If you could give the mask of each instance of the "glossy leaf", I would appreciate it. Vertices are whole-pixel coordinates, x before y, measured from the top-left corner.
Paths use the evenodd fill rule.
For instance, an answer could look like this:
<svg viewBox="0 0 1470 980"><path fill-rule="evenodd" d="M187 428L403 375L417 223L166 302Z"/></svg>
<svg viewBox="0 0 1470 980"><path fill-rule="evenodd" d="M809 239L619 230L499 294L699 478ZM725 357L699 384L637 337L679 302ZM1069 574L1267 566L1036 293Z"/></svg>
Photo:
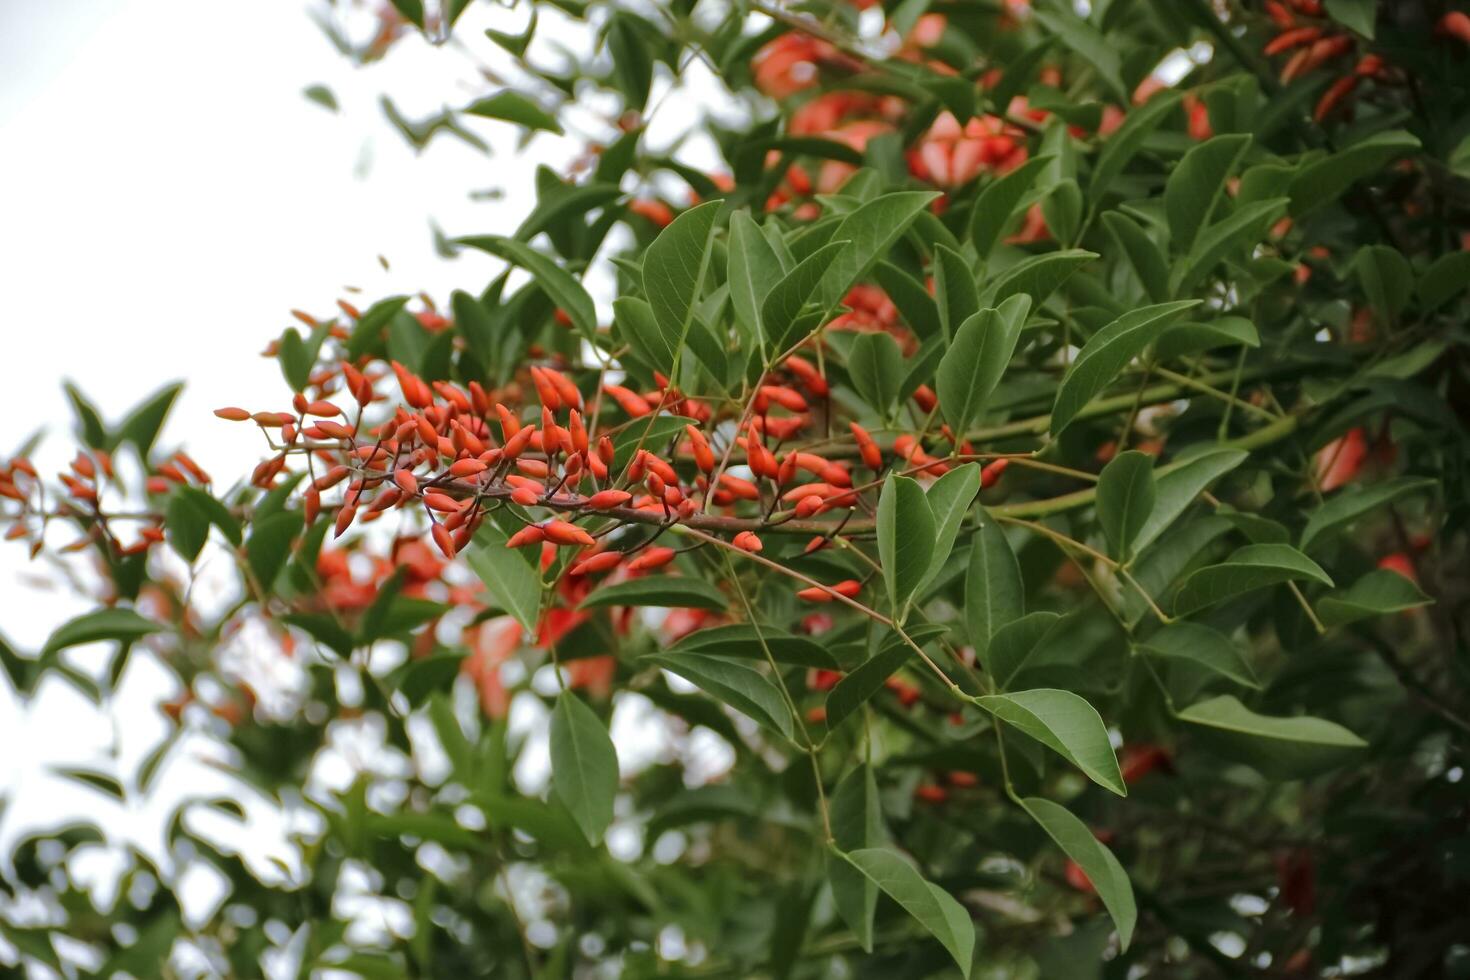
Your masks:
<svg viewBox="0 0 1470 980"><path fill-rule="evenodd" d="M1191 149L1170 175L1164 191L1164 205L1173 246L1176 252L1189 253L1204 228L1209 225L1214 211L1224 193L1225 182L1232 174L1251 143L1251 137L1246 134L1228 134L1215 137Z"/></svg>
<svg viewBox="0 0 1470 980"><path fill-rule="evenodd" d="M1317 610L1320 619L1327 627L1337 627L1373 617L1403 612L1433 603L1413 581L1394 571L1386 569L1376 569L1362 576L1349 588L1326 595L1318 601Z"/></svg>
<svg viewBox="0 0 1470 980"><path fill-rule="evenodd" d="M1252 544L1238 549L1226 561L1199 569L1185 580L1175 599L1175 615L1183 615L1257 589L1290 581L1314 581L1330 587L1334 582L1317 564L1297 550L1283 544Z"/></svg>
<svg viewBox="0 0 1470 980"><path fill-rule="evenodd" d="M1042 743L1074 764L1093 781L1120 796L1126 796L1127 792L1105 727L1095 708L1086 700L1068 691L1044 688L975 698L975 703L1009 725Z"/></svg>
<svg viewBox="0 0 1470 980"><path fill-rule="evenodd" d="M496 606L515 618L528 633L535 634L540 617L543 594L540 570L526 554L524 549L507 548L508 537L495 523L487 521L476 534L474 544L466 556L467 563L479 577Z"/></svg>
<svg viewBox="0 0 1470 980"><path fill-rule="evenodd" d="M1205 451L1178 461L1158 472L1155 479L1155 503L1134 541L1134 553L1140 552L1152 543L1177 520L1210 484L1243 463L1249 454L1240 450L1223 449Z"/></svg>
<svg viewBox="0 0 1470 980"><path fill-rule="evenodd" d="M1000 524L981 508L979 521L971 540L970 557L966 579L964 613L967 632L978 658L990 673L995 674L995 667L988 658L988 648L998 630L1025 615L1025 591L1018 560Z"/></svg>
<svg viewBox="0 0 1470 980"><path fill-rule="evenodd" d="M896 616L900 621L904 618L910 600L927 575L936 544L935 519L923 489L914 479L890 474L882 487L877 510L878 549L889 599Z"/></svg>
<svg viewBox="0 0 1470 980"><path fill-rule="evenodd" d="M789 739L793 736L792 718L778 688L765 674L746 664L704 654L687 653L679 656L653 655L645 657L644 661L678 675L718 700L743 713L762 725Z"/></svg>
<svg viewBox="0 0 1470 980"><path fill-rule="evenodd" d="M990 256L1021 203L1031 192L1041 174L1053 161L1054 157L1044 155L1034 157L1012 171L990 182L976 198L969 231L978 255L983 259Z"/></svg>
<svg viewBox="0 0 1470 980"><path fill-rule="evenodd" d="M1201 624L1183 620L1167 625L1151 635L1139 645L1145 653L1169 659L1187 660L1243 686L1254 688L1260 687L1252 669L1240 650L1228 637L1216 630Z"/></svg>
<svg viewBox="0 0 1470 980"><path fill-rule="evenodd" d="M935 385L944 417L954 432L961 435L969 431L970 426L984 416L990 398L1010 363L1030 307L1030 298L1023 294L1007 299L999 309L984 310L967 319L957 330L951 344L941 359L935 377Z"/></svg>
<svg viewBox="0 0 1470 980"><path fill-rule="evenodd" d="M1154 509L1156 493L1152 458L1148 454L1136 451L1126 451L1115 456L1100 473L1097 488L1097 510L1099 522L1109 543L1111 554L1120 562L1127 562L1132 554L1132 547Z"/></svg>
<svg viewBox="0 0 1470 980"><path fill-rule="evenodd" d="M1232 695L1222 695L1186 708L1178 714L1179 720L1197 726L1212 737L1212 743L1222 751L1237 756L1267 772L1290 774L1312 773L1339 764L1366 746L1366 742L1347 729L1331 721L1305 716L1278 717L1259 714L1249 709Z"/></svg>
<svg viewBox="0 0 1470 980"><path fill-rule="evenodd" d="M1347 489L1333 496L1312 512L1301 535L1300 545L1301 551L1309 551L1314 544L1323 543L1361 517L1382 508L1408 494L1433 490L1436 481L1410 477L1400 477L1359 488Z"/></svg>
<svg viewBox="0 0 1470 980"><path fill-rule="evenodd" d="M712 584L702 579L680 576L656 575L638 578L599 587L582 600L579 607L584 610L617 606L647 606L724 610L729 602L728 597Z"/></svg>
<svg viewBox="0 0 1470 980"><path fill-rule="evenodd" d="M887 414L896 402L904 377L904 361L896 341L889 334L881 332L860 333L852 339L848 354L847 368L854 387L865 402L881 413Z"/></svg>

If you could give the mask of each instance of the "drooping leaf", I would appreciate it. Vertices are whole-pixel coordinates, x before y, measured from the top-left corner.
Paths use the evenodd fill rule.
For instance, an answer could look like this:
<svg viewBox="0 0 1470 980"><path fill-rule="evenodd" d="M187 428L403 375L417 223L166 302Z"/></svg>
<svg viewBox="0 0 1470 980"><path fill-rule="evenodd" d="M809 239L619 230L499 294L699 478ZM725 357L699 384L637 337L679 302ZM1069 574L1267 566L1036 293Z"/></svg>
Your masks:
<svg viewBox="0 0 1470 980"><path fill-rule="evenodd" d="M1170 281L1171 294L1178 295L1188 291L1223 259L1234 250L1243 250L1260 242L1268 229L1280 215L1286 204L1286 198L1274 198L1241 206L1230 216L1206 228L1186 257L1175 264Z"/></svg>
<svg viewBox="0 0 1470 980"><path fill-rule="evenodd" d="M926 492L926 498L935 522L935 544L927 571L916 591L920 595L938 575L951 556L963 522L979 492L981 484L980 465L973 461L956 467L943 475Z"/></svg>
<svg viewBox="0 0 1470 980"><path fill-rule="evenodd" d="M1009 298L1021 294L1031 296L1033 309L1039 309L1051 295L1082 266L1099 257L1096 253L1078 249L1069 249L1030 257L1022 260L997 276L982 296L982 305L999 308Z"/></svg>
<svg viewBox="0 0 1470 980"><path fill-rule="evenodd" d="M845 859L901 906L942 944L954 959L964 977L969 978L973 958L974 928L969 912L944 890L926 880L898 852L882 847L860 849L845 854Z"/></svg>
<svg viewBox="0 0 1470 980"><path fill-rule="evenodd" d="M144 618L132 609L118 607L102 609L73 618L52 632L42 649L42 656L48 656L66 648L86 643L107 640L117 640L129 642L158 631L162 628L159 624Z"/></svg>
<svg viewBox="0 0 1470 980"><path fill-rule="evenodd" d="M534 634L538 627L543 595L543 589L540 571L534 561L540 554L526 555L531 549L512 549L507 547L508 535L495 523L487 520L476 533L473 547L467 552L466 561L484 584L494 604L516 619L528 633Z"/></svg>
<svg viewBox="0 0 1470 980"><path fill-rule="evenodd" d="M1421 148L1419 139L1402 129L1374 134L1361 141L1330 154L1300 169L1289 185L1290 213L1296 219L1339 197L1358 181L1378 172L1391 160Z"/></svg>
<svg viewBox="0 0 1470 980"><path fill-rule="evenodd" d="M592 592L580 603L579 608L584 610L617 606L646 606L724 610L729 602L728 597L712 584L702 579L683 576L658 575L639 578L600 587Z"/></svg>
<svg viewBox="0 0 1470 980"><path fill-rule="evenodd" d="M886 256L893 244L910 226L921 211L938 196L938 192L920 191L903 191L886 194L867 202L845 216L832 233L830 241L847 241L851 243L827 269L815 296L818 305L824 310L831 310L846 294L851 285L879 260Z"/></svg>
<svg viewBox="0 0 1470 980"><path fill-rule="evenodd" d="M896 618L901 621L906 614L909 601L928 573L936 542L935 518L922 487L914 479L890 474L882 487L877 512L877 529L879 554L889 598Z"/></svg>
<svg viewBox="0 0 1470 980"><path fill-rule="evenodd" d="M684 637L669 650L671 656L683 651L699 652L720 656L763 661L767 651L777 663L819 669L837 669L838 663L828 650L812 639L790 633L775 626L739 623L699 630Z"/></svg>
<svg viewBox="0 0 1470 980"><path fill-rule="evenodd" d="M1055 157L1047 155L1034 157L1012 171L988 184L976 199L970 225L970 236L980 257L984 259L989 257L1023 199L1031 192L1038 178Z"/></svg>
<svg viewBox="0 0 1470 980"><path fill-rule="evenodd" d="M1283 544L1252 544L1238 549L1224 562L1207 566L1196 571L1185 580L1175 599L1175 615L1183 615L1254 590L1289 581L1316 581L1331 588L1332 580L1317 564L1297 550Z"/></svg>
<svg viewBox="0 0 1470 980"><path fill-rule="evenodd" d="M821 316L801 316L802 310L813 297L827 272L833 264L851 246L850 242L840 240L830 242L806 257L788 273L773 281L769 280L758 285L760 293L766 297L760 307L760 315L768 351L774 356L783 353L802 339L802 327L809 331L818 325Z"/></svg>
<svg viewBox="0 0 1470 980"><path fill-rule="evenodd" d="M1096 503L1099 522L1109 543L1112 555L1120 562L1127 563L1133 552L1131 547L1154 510L1156 493L1152 457L1140 451L1126 451L1117 455L1103 469L1098 479Z"/></svg>
<svg viewBox="0 0 1470 980"><path fill-rule="evenodd" d="M1317 604L1317 612L1323 624L1329 627L1341 626L1364 619L1420 608L1433 602L1412 580L1390 569L1375 569L1361 577L1349 588L1323 596Z"/></svg>
<svg viewBox="0 0 1470 980"><path fill-rule="evenodd" d="M618 760L613 742L601 720L591 708L571 691L564 691L558 696L552 712L550 728L551 784L557 796L570 812L590 844L597 845L613 818L613 807L618 785Z"/></svg>
<svg viewBox="0 0 1470 980"><path fill-rule="evenodd" d="M1330 539L1334 533L1343 529L1362 516L1378 509L1408 494L1423 491L1432 491L1437 485L1434 480L1411 477L1398 477L1378 483L1346 490L1332 497L1311 513L1301 537L1300 547L1305 553L1313 545Z"/></svg>
<svg viewBox="0 0 1470 980"><path fill-rule="evenodd" d="M744 209L731 213L727 273L731 302L738 320L758 343L764 345L765 337L762 314L765 298L773 291L772 284L779 282L784 274L780 259L748 211Z"/></svg>
<svg viewBox="0 0 1470 980"><path fill-rule="evenodd" d="M1102 216L1102 223L1126 254L1148 297L1156 302L1165 302L1169 297L1169 267L1162 250L1140 225L1121 211L1107 211Z"/></svg>
<svg viewBox="0 0 1470 980"><path fill-rule="evenodd" d="M644 662L655 665L681 677L717 699L788 739L794 734L791 716L778 688L765 674L745 664L705 654L687 653L682 655L651 655L643 658Z"/></svg>
<svg viewBox="0 0 1470 980"><path fill-rule="evenodd" d="M1248 762L1265 772L1284 775L1306 775L1340 764L1367 744L1348 729L1327 720L1304 716L1280 717L1261 715L1249 709L1232 695L1221 695L1186 708L1178 714L1179 720L1199 727L1219 751Z"/></svg>
<svg viewBox="0 0 1470 980"><path fill-rule="evenodd" d="M1222 449L1206 451L1171 464L1155 476L1155 504L1134 541L1134 554L1139 553L1160 536L1197 498L1214 481L1235 468L1247 459L1249 454L1241 450Z"/></svg>
<svg viewBox="0 0 1470 980"><path fill-rule="evenodd" d="M860 765L847 774L837 785L830 802L833 839L839 849L847 852L883 846L885 837L879 793L872 766ZM829 860L828 873L837 910L864 950L871 953L873 938L873 922L878 896L877 885L845 860Z"/></svg>
<svg viewBox="0 0 1470 980"><path fill-rule="evenodd" d="M532 132L540 130L562 136L563 130L556 117L526 96L513 90L507 89L470 104L463 111L472 115L515 123Z"/></svg>
<svg viewBox="0 0 1470 980"><path fill-rule="evenodd" d="M1142 651L1160 657L1190 661L1234 682L1252 688L1261 687L1249 664L1236 644L1219 631L1202 624L1186 621L1178 621L1161 628L1140 644Z"/></svg>
<svg viewBox="0 0 1470 980"><path fill-rule="evenodd" d="M942 358L935 376L935 386L942 412L952 431L962 438L972 424L984 416L990 398L1010 363L1030 307L1030 297L1023 294L1008 298L999 308L980 311L960 325Z"/></svg>
<svg viewBox="0 0 1470 980"><path fill-rule="evenodd" d="M1086 404L1116 378L1119 372L1136 357L1173 321L1200 302L1196 299L1148 306L1125 314L1101 329L1088 340L1066 372L1057 391L1049 424L1051 435L1058 435Z"/></svg>
<svg viewBox="0 0 1470 980"><path fill-rule="evenodd" d="M975 703L1010 725L1047 746L1074 764L1093 781L1120 796L1127 796L1127 791L1105 727L1095 708L1085 699L1068 691L1043 688L974 698Z"/></svg>
<svg viewBox="0 0 1470 980"><path fill-rule="evenodd" d="M964 256L942 244L937 244L935 248L934 275L936 301L945 335L953 338L960 325L979 311L979 299L975 276Z"/></svg>
<svg viewBox="0 0 1470 980"><path fill-rule="evenodd" d="M996 670L987 657L987 651L993 637L999 629L1023 616L1025 593L1018 560L998 521L992 518L981 508L979 521L971 540L970 560L966 577L964 614L967 632L978 659L993 676Z"/></svg>
<svg viewBox="0 0 1470 980"><path fill-rule="evenodd" d="M1020 804L1040 825L1069 858L1081 867L1108 911L1119 934L1119 944L1125 951L1130 944L1137 917L1135 900L1129 876L1109 849L1100 842L1089 827L1063 806L1044 798L1027 797Z"/></svg>

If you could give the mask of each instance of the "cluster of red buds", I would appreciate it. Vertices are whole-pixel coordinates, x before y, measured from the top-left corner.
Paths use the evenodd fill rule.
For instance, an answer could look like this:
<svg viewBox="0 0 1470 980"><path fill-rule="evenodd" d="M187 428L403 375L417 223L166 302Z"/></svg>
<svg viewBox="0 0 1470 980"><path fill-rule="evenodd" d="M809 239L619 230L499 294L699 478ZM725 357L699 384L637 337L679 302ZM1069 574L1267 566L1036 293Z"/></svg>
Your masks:
<svg viewBox="0 0 1470 980"><path fill-rule="evenodd" d="M1285 84L1308 75L1356 51L1357 45L1351 34L1334 28L1320 0L1289 0L1289 4L1268 0L1266 7L1269 16L1280 32L1263 47L1265 56L1289 55L1280 72L1280 81ZM1380 82L1392 81L1391 73L1379 55L1370 53L1359 58L1351 70L1338 75L1318 99L1312 115L1320 123L1352 95L1364 79L1372 78Z"/></svg>

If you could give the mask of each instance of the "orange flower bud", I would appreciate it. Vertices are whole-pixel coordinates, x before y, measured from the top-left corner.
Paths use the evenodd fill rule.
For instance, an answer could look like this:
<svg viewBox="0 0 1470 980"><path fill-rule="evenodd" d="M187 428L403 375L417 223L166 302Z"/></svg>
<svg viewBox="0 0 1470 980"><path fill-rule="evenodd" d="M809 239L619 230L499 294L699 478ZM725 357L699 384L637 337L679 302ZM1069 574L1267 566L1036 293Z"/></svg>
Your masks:
<svg viewBox="0 0 1470 980"><path fill-rule="evenodd" d="M530 525L517 532L508 539L507 548L517 548L541 543L547 537L541 527Z"/></svg>
<svg viewBox="0 0 1470 980"><path fill-rule="evenodd" d="M627 568L631 571L646 571L665 566L675 558L676 552L671 548L659 546L649 548L627 563Z"/></svg>
<svg viewBox="0 0 1470 980"><path fill-rule="evenodd" d="M452 560L456 555L456 549L450 532L443 524L433 524L431 531L431 535L435 543L445 557Z"/></svg>
<svg viewBox="0 0 1470 980"><path fill-rule="evenodd" d="M749 531L741 531L733 538L732 543L735 547L747 552L754 553L761 551L763 547L762 543L757 535Z"/></svg>
<svg viewBox="0 0 1470 980"><path fill-rule="evenodd" d="M587 531L573 524L558 520L554 520L547 523L543 528L547 540L559 545L583 545L590 546L595 545L596 541Z"/></svg>
<svg viewBox="0 0 1470 980"><path fill-rule="evenodd" d="M607 489L594 494L586 500L586 506L595 510L604 510L625 505L632 499L632 495L625 491L613 489Z"/></svg>
<svg viewBox="0 0 1470 980"><path fill-rule="evenodd" d="M219 418L230 421L245 421L251 418L251 413L241 408L235 407L226 407L214 411L214 414Z"/></svg>
<svg viewBox="0 0 1470 980"><path fill-rule="evenodd" d="M693 454L697 465L700 470L707 474L711 473L714 469L716 464L713 453L704 435L692 425L686 425L685 430L690 440Z"/></svg>
<svg viewBox="0 0 1470 980"><path fill-rule="evenodd" d="M570 572L574 575L587 575L607 571L616 567L623 559L623 553L615 551L608 551L588 557L579 561L571 567Z"/></svg>

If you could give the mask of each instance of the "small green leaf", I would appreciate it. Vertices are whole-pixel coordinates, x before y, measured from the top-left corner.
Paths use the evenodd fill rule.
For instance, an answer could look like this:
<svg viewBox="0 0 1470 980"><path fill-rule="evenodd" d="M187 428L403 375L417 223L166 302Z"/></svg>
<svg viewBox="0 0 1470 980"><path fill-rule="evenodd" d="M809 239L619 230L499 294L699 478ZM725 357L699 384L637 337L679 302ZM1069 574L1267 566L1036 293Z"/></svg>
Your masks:
<svg viewBox="0 0 1470 980"><path fill-rule="evenodd" d="M978 196L973 209L969 232L978 254L983 260L989 257L1021 203L1030 193L1038 178L1055 157L1038 155L1009 173L989 183Z"/></svg>
<svg viewBox="0 0 1470 980"><path fill-rule="evenodd" d="M664 228L646 250L643 261L643 281L644 291L657 323L670 346L677 351L683 348L707 275L716 221L724 202L716 199L686 210Z"/></svg>
<svg viewBox="0 0 1470 980"><path fill-rule="evenodd" d="M833 839L838 848L847 852L883 846L885 838L879 794L871 765L860 765L847 774L837 785L830 802ZM828 873L837 910L865 952L872 952L873 922L878 896L878 886L845 860L829 861Z"/></svg>
<svg viewBox="0 0 1470 980"><path fill-rule="evenodd" d="M1367 618L1401 612L1431 604L1433 600L1426 596L1413 581L1394 571L1387 569L1376 569L1360 577L1350 588L1328 594L1318 601L1317 610L1320 619L1328 627L1341 626Z"/></svg>
<svg viewBox="0 0 1470 980"><path fill-rule="evenodd" d="M1426 312L1434 311L1470 285L1470 251L1463 250L1448 253L1435 260L1422 275L1417 283L1416 290L1421 308Z"/></svg>
<svg viewBox="0 0 1470 980"><path fill-rule="evenodd" d="M778 279L762 281L755 288L766 298L760 307L760 320L766 339L766 348L772 356L783 354L819 324L819 315L801 316L802 311L813 296L829 268L850 245L848 241L834 241L825 245L803 259L788 273L781 277L779 267L773 270Z"/></svg>
<svg viewBox="0 0 1470 980"><path fill-rule="evenodd" d="M1408 494L1423 491L1432 491L1437 485L1435 480L1411 477L1399 477L1363 487L1352 488L1332 497L1312 512L1302 533L1300 547L1304 552L1320 541L1330 539L1332 535L1362 516L1380 508Z"/></svg>
<svg viewBox="0 0 1470 980"><path fill-rule="evenodd" d="M877 512L877 530L880 559L891 604L896 618L901 621L905 618L909 601L927 574L935 546L936 530L933 512L921 486L914 479L890 474L882 487Z"/></svg>
<svg viewBox="0 0 1470 980"><path fill-rule="evenodd" d="M1152 457L1140 451L1126 451L1115 456L1101 472L1096 489L1096 505L1099 522L1109 543L1112 555L1120 562L1126 563L1132 555L1131 547L1153 511L1155 504L1155 486Z"/></svg>
<svg viewBox="0 0 1470 980"><path fill-rule="evenodd" d="M456 243L491 253L527 270L552 302L566 313L574 325L585 336L590 337L596 332L596 311L594 302L581 283L552 258L515 239L491 235L455 239Z"/></svg>
<svg viewBox="0 0 1470 980"><path fill-rule="evenodd" d="M964 256L942 244L936 244L934 251L934 267L935 296L945 336L953 337L961 324L979 311L979 297L974 273Z"/></svg>
<svg viewBox="0 0 1470 980"><path fill-rule="evenodd" d="M1277 219L1288 200L1284 198L1276 198L1240 206L1232 215L1206 228L1186 258L1175 264L1170 283L1171 294L1176 295L1187 292L1233 250L1243 250L1260 242L1269 227Z"/></svg>
<svg viewBox="0 0 1470 980"><path fill-rule="evenodd" d="M559 694L553 709L550 727L551 778L553 790L571 814L590 844L597 845L613 819L615 798L619 779L618 761L614 744L601 720L593 710L572 692L564 690Z"/></svg>
<svg viewBox="0 0 1470 980"><path fill-rule="evenodd" d="M292 546L303 525L302 515L296 511L279 511L256 521L245 544L246 560L260 589L270 591L289 557Z"/></svg>
<svg viewBox="0 0 1470 980"><path fill-rule="evenodd" d="M584 610L617 606L644 606L717 610L725 610L729 604L729 598L711 583L699 578L675 576L648 576L600 587L589 594L577 608Z"/></svg>
<svg viewBox="0 0 1470 980"><path fill-rule="evenodd" d="M79 616L58 627L49 637L41 652L43 658L66 648L86 643L107 640L117 640L129 642L162 629L160 625L143 617L131 609L123 608L107 608Z"/></svg>
<svg viewBox="0 0 1470 980"><path fill-rule="evenodd" d="M425 24L425 13L422 0L389 0L392 4L403 17L418 28L423 29Z"/></svg>
<svg viewBox="0 0 1470 980"><path fill-rule="evenodd" d="M971 538L970 560L966 579L964 612L966 629L977 656L988 672L994 675L994 666L987 657L988 648L999 629L1023 616L1025 592L1018 560L998 521L991 518L981 507L979 524Z"/></svg>
<svg viewBox="0 0 1470 980"><path fill-rule="evenodd" d="M888 262L879 262L873 272L875 278L884 291L893 301L903 319L919 337L926 341L943 336L943 331L937 305L925 286L907 272Z"/></svg>
<svg viewBox="0 0 1470 980"><path fill-rule="evenodd" d="M176 491L170 496L165 515L165 521L169 542L184 561L192 564L200 553L207 539L209 527L209 517L199 509L192 499Z"/></svg>
<svg viewBox="0 0 1470 980"><path fill-rule="evenodd" d="M1110 184L1122 171L1143 146L1144 142L1181 101L1183 93L1175 89L1153 96L1145 105L1130 111L1121 127L1106 140L1092 172L1088 188L1088 197L1099 202Z"/></svg>
<svg viewBox="0 0 1470 980"><path fill-rule="evenodd" d="M1111 383L1127 364L1136 357L1172 322L1189 309L1199 304L1200 300L1188 300L1148 306L1126 313L1094 334L1084 345L1063 377L1055 398L1049 425L1051 434L1056 437L1090 400Z"/></svg>
<svg viewBox="0 0 1470 980"><path fill-rule="evenodd" d="M845 859L901 906L945 947L960 968L963 977L969 978L973 959L974 927L969 912L944 890L924 879L917 870L895 851L882 847L858 849L844 855Z"/></svg>
<svg viewBox="0 0 1470 980"><path fill-rule="evenodd" d="M1335 766L1368 744L1349 730L1333 722L1307 716L1279 717L1260 715L1247 708L1234 696L1222 695L1188 707L1177 714L1178 719L1201 728L1222 754L1240 758L1267 773L1286 775L1305 775Z"/></svg>
<svg viewBox="0 0 1470 980"><path fill-rule="evenodd" d="M1126 950L1130 944L1137 917L1135 899L1128 875L1111 851L1103 845L1084 823L1063 806L1043 798L1030 797L1022 800L1021 805L1042 827L1063 852L1085 872L1117 928L1121 949Z"/></svg>
<svg viewBox="0 0 1470 980"><path fill-rule="evenodd" d="M772 291L772 284L780 281L784 274L780 259L746 208L732 213L730 218L727 272L731 302L738 320L758 343L765 345L762 314L764 300ZM804 304L807 297L803 296L800 301Z"/></svg>
<svg viewBox="0 0 1470 980"><path fill-rule="evenodd" d="M1214 481L1240 465L1250 455L1243 450L1206 450L1194 456L1171 463L1157 474L1155 480L1155 504L1134 541L1134 554L1141 552L1164 532L1197 498Z"/></svg>
<svg viewBox="0 0 1470 980"><path fill-rule="evenodd" d="M1096 253L1078 249L1071 249L1028 257L998 275L982 296L982 305L1000 308L1012 296L1023 294L1031 296L1033 309L1039 309L1054 292L1082 266L1099 257Z"/></svg>
<svg viewBox="0 0 1470 980"><path fill-rule="evenodd" d="M827 269L815 297L818 304L824 311L831 311L847 293L850 287L878 261L887 255L890 248L915 220L921 211L940 195L929 191L906 191L887 194L867 202L845 216L830 237L829 241L847 241L851 243Z"/></svg>
<svg viewBox="0 0 1470 980"><path fill-rule="evenodd" d="M116 438L120 442L131 442L144 459L148 456L174 402L183 389L183 383L176 383L166 386L134 408L117 428Z"/></svg>
<svg viewBox="0 0 1470 980"><path fill-rule="evenodd" d="M1360 249L1354 259L1353 268L1371 308L1378 314L1380 322L1392 326L1407 306L1414 290L1413 273L1408 260L1397 250L1385 245L1370 245Z"/></svg>
<svg viewBox="0 0 1470 980"><path fill-rule="evenodd" d="M1102 216L1102 223L1127 256L1148 297L1157 302L1163 302L1169 298L1169 269L1167 260L1158 245L1138 223L1120 211L1107 211Z"/></svg>
<svg viewBox="0 0 1470 980"><path fill-rule="evenodd" d="M854 388L869 406L885 417L891 410L898 397L905 373L903 356L897 343L889 333L876 331L856 334L852 338L847 357L847 369Z"/></svg>
<svg viewBox="0 0 1470 980"><path fill-rule="evenodd" d="M1298 218L1336 199L1357 181L1379 172L1391 160L1419 149L1421 145L1419 139L1406 131L1395 130L1376 133L1361 141L1322 158L1300 169L1289 185L1290 215Z"/></svg>
<svg viewBox="0 0 1470 980"><path fill-rule="evenodd" d="M1225 562L1204 567L1195 572L1184 581L1175 600L1175 615L1183 615L1254 590L1289 581L1315 581L1330 587L1333 581L1317 564L1297 550L1283 544L1251 544L1238 549Z"/></svg>
<svg viewBox="0 0 1470 980"><path fill-rule="evenodd" d="M1328 14L1336 21L1346 26L1369 40L1373 40L1375 36L1375 24L1377 13L1377 0L1324 0Z"/></svg>
<svg viewBox="0 0 1470 980"><path fill-rule="evenodd" d="M464 112L481 117L511 122L533 131L546 131L559 135L563 135L563 130L556 118L527 97L510 89L506 89L492 96L478 100L465 108Z"/></svg>
<svg viewBox="0 0 1470 980"><path fill-rule="evenodd" d="M1075 765L1092 780L1120 796L1127 796L1127 791L1102 719L1088 701L1071 692L1055 689L1036 689L1004 694L976 697L974 702L1000 719L1052 749Z"/></svg>
<svg viewBox="0 0 1470 980"><path fill-rule="evenodd" d="M670 655L686 652L696 652L720 656L764 661L766 652L778 663L817 669L838 669L838 663L828 650L810 638L793 634L774 626L740 623L699 630L680 639L669 651Z"/></svg>
<svg viewBox="0 0 1470 980"><path fill-rule="evenodd" d="M1147 653L1166 658L1190 661L1234 682L1250 688L1260 687L1249 664L1238 647L1228 637L1216 630L1198 623L1179 621L1163 627L1140 644L1140 649Z"/></svg>
<svg viewBox="0 0 1470 980"><path fill-rule="evenodd" d="M1211 217L1223 194L1226 182L1251 144L1251 136L1247 134L1228 134L1215 137L1194 147L1184 156L1167 181L1164 194L1164 206L1174 250L1178 253L1189 254L1203 229L1211 223Z"/></svg>
<svg viewBox="0 0 1470 980"><path fill-rule="evenodd" d="M686 653L679 655L650 655L641 659L681 677L707 693L766 727L789 739L794 735L791 716L778 688L764 673L744 664L704 654Z"/></svg>
<svg viewBox="0 0 1470 980"><path fill-rule="evenodd" d="M1011 361L1030 307L1030 297L1024 294L1010 297L997 309L983 310L965 320L955 333L952 343L941 358L935 377L935 385L943 415L958 438L963 438L973 423L984 417L990 398Z"/></svg>
<svg viewBox="0 0 1470 980"><path fill-rule="evenodd" d="M52 771L61 777L87 785L119 801L125 800L126 793L121 783L114 777L91 769L80 767L53 767Z"/></svg>
<svg viewBox="0 0 1470 980"><path fill-rule="evenodd" d="M935 544L928 569L916 592L920 595L939 574L951 556L963 522L981 488L981 471L978 463L970 462L956 467L943 475L926 492L926 498L935 520Z"/></svg>
<svg viewBox="0 0 1470 980"><path fill-rule="evenodd" d="M512 549L505 546L509 538L500 527L491 521L486 521L475 535L474 544L466 556L467 563L482 581L495 605L516 619L527 632L534 635L538 627L542 603L543 587L538 563L540 549Z"/></svg>

